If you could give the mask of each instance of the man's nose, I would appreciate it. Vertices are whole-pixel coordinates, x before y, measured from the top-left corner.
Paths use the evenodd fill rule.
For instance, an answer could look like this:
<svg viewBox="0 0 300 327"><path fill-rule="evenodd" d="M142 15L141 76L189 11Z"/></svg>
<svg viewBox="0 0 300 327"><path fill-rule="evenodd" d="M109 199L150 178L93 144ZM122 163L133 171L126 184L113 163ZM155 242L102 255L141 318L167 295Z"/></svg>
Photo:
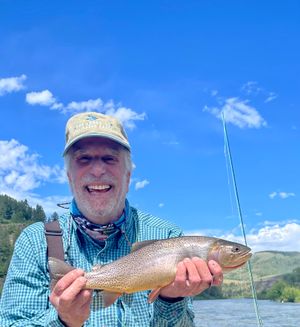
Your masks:
<svg viewBox="0 0 300 327"><path fill-rule="evenodd" d="M106 169L106 164L100 159L94 159L92 162L90 172L95 176L100 176L105 173Z"/></svg>

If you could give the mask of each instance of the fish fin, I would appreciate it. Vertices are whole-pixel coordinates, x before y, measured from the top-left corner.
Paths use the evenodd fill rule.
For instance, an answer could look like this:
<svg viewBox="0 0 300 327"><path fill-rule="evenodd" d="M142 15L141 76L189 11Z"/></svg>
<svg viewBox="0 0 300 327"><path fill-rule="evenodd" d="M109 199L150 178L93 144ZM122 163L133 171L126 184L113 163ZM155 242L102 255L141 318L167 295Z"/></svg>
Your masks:
<svg viewBox="0 0 300 327"><path fill-rule="evenodd" d="M50 275L51 279L51 283L50 286L52 290L59 279L60 279L66 274L71 271L75 269L75 268L61 260L57 259L58 258L49 257L48 260Z"/></svg>
<svg viewBox="0 0 300 327"><path fill-rule="evenodd" d="M132 245L131 252L134 252L138 250L139 249L154 243L159 240L145 240L147 241L136 242L133 244Z"/></svg>
<svg viewBox="0 0 300 327"><path fill-rule="evenodd" d="M152 303L156 300L160 293L161 289L161 287L158 288L153 290L152 290L148 297L148 303Z"/></svg>
<svg viewBox="0 0 300 327"><path fill-rule="evenodd" d="M105 308L108 307L114 303L122 294L123 293L117 293L105 291L104 291L102 292L101 292L103 300L103 303Z"/></svg>
<svg viewBox="0 0 300 327"><path fill-rule="evenodd" d="M98 265L93 266L91 270L93 272L99 271L103 266L103 265L98 264Z"/></svg>

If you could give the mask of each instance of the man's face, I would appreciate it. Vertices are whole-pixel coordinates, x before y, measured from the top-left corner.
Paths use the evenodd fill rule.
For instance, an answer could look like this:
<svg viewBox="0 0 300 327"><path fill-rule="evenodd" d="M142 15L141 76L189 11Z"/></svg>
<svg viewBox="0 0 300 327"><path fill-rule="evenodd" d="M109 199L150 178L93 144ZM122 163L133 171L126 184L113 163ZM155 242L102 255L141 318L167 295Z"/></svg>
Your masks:
<svg viewBox="0 0 300 327"><path fill-rule="evenodd" d="M126 164L126 150L119 144L108 139L96 137L91 137L79 141L74 144L69 151L70 160L67 172L71 189L78 207L82 214L91 221L95 223L104 224L117 220L121 215L123 211L130 178L130 171Z"/></svg>

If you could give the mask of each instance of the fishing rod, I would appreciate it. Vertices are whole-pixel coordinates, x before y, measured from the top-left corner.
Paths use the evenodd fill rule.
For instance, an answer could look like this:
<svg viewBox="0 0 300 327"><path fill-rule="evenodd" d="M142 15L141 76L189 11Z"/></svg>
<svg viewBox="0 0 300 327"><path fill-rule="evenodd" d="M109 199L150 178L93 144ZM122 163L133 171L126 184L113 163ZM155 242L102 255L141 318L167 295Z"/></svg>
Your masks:
<svg viewBox="0 0 300 327"><path fill-rule="evenodd" d="M240 223L245 245L247 246L247 240L245 231L243 215L242 213L239 195L237 185L233 163L231 152L228 135L226 126L226 122L224 112L223 110L221 113L223 125L224 137L224 149L225 159L227 159L229 163L234 192ZM253 277L251 264L249 260L247 263L248 269L251 288L254 303L254 307L258 326L261 327L263 326L263 322L260 316L257 299L257 295Z"/></svg>

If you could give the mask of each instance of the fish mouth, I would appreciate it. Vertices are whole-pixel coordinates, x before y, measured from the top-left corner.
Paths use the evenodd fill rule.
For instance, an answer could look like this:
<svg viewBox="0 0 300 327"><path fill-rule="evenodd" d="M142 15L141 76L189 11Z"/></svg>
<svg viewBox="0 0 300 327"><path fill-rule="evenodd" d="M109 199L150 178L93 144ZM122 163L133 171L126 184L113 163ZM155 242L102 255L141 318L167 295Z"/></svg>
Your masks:
<svg viewBox="0 0 300 327"><path fill-rule="evenodd" d="M251 254L249 249L249 252L244 253L241 257L239 257L237 261L238 261L238 263L233 265L228 266L224 266L223 269L228 271L236 269L241 267L246 264L247 261L251 258L252 254L252 252Z"/></svg>
<svg viewBox="0 0 300 327"><path fill-rule="evenodd" d="M90 194L95 193L105 193L110 191L112 187L112 185L108 184L90 184L85 187L86 189Z"/></svg>

